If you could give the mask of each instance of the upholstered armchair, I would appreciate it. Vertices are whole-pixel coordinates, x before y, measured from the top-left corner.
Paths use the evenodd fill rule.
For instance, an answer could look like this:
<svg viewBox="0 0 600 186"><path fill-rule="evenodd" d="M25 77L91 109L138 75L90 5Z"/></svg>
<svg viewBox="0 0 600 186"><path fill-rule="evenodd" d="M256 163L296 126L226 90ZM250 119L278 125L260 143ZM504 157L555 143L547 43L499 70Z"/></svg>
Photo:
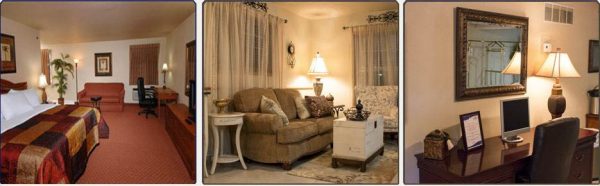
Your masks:
<svg viewBox="0 0 600 186"><path fill-rule="evenodd" d="M372 113L371 115L377 114L379 115L383 115L384 119L384 132L398 132L398 114L399 110L398 103L398 86L366 86L362 87L355 87L355 92L356 98L361 100L364 108Z"/></svg>

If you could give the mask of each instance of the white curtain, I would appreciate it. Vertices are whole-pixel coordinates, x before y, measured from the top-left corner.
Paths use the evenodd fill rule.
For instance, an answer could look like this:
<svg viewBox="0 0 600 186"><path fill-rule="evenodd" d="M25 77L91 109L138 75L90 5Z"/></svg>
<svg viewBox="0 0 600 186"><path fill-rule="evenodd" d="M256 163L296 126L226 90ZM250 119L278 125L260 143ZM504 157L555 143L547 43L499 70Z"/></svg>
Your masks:
<svg viewBox="0 0 600 186"><path fill-rule="evenodd" d="M399 65L398 54L398 23L387 23L383 24L378 24L352 27L353 43L354 77L355 86L361 87L364 86L373 86L398 85L398 71Z"/></svg>
<svg viewBox="0 0 600 186"><path fill-rule="evenodd" d="M237 92L241 90L255 87L264 88L279 88L281 83L281 65L284 60L283 19L270 15L237 2L209 2L205 4L204 29L204 86L213 88L209 100L224 98L231 98Z"/></svg>

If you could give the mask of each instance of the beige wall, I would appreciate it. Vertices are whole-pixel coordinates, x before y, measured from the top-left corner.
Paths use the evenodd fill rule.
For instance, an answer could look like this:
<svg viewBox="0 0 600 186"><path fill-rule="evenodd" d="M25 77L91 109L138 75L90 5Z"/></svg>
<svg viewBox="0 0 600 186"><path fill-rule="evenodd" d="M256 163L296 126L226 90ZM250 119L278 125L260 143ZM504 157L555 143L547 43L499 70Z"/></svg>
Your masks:
<svg viewBox="0 0 600 186"><path fill-rule="evenodd" d="M159 62L159 85L162 85L162 74L160 71L162 64L167 61L166 52L166 37L158 37L156 38L134 39L129 40L109 41L81 43L69 44L54 44L50 45L42 44L41 49L51 49L51 60L59 58L62 53L71 55L71 59L79 59L78 70L78 91L84 90L84 84L88 82L122 82L125 86L125 95L124 99L125 103L138 103L133 100L132 93L136 85L129 85L129 45L160 43ZM112 76L100 76L96 77L94 72L94 53L104 53L106 52L112 53L112 67L113 69ZM76 100L75 79L70 76L68 78L68 85L65 96L67 100ZM48 100L55 100L59 97L56 88L50 87L46 89L48 96ZM55 73L51 67L51 75ZM41 57L37 57L39 61Z"/></svg>
<svg viewBox="0 0 600 186"><path fill-rule="evenodd" d="M461 7L529 17L528 71L527 92L525 96L529 96L530 104L531 127L533 127L551 118L546 105L553 82L552 79L533 76L548 54L542 52L542 43L549 40L554 48L560 47L569 54L576 69L583 76L579 78L565 78L561 80L567 102L567 108L563 116L570 116L579 117L583 127L588 109L588 101L585 92L598 84L598 73L587 74L588 39L599 39L598 3L562 3L574 8L574 25L568 25L544 22L544 3L416 3L412 2L406 4L405 11L405 110L405 164L405 183L413 183L418 182L418 171L414 154L423 152L423 140L426 134L433 130L451 128L451 136L457 138L458 115L478 110L481 111L484 133L484 137L500 136L500 121L499 100L521 96L508 96L457 102L454 99L454 8Z"/></svg>
<svg viewBox="0 0 600 186"><path fill-rule="evenodd" d="M195 36L196 32L195 27L196 27L195 22L196 15L197 14L193 13L183 22L169 34L168 34L166 39L167 47L166 46L167 54L167 62L169 69L167 73L167 87L168 87L179 93L179 103L187 105L188 103L188 98L185 94L185 90L186 54L186 44L191 41L195 40ZM197 49L202 46L201 43L197 43ZM198 52L197 57L201 56Z"/></svg>
<svg viewBox="0 0 600 186"><path fill-rule="evenodd" d="M11 73L1 74L1 78L14 82L27 82L30 89L38 86L38 82L41 71L41 57L40 42L38 38L39 31L7 18L1 17L1 33L14 36L15 40L16 55L15 57L17 65L17 69L16 73ZM41 95L41 91L38 91L39 95Z"/></svg>
<svg viewBox="0 0 600 186"><path fill-rule="evenodd" d="M343 30L342 26L362 25L367 23L367 16L370 15L383 13L389 10L379 11L372 11L358 12L348 15L326 19L307 19L282 9L269 9L269 13L284 18L288 19L285 29L284 39L286 43L293 42L296 47L296 65L293 69L288 65L283 65L283 70L282 87L289 88L309 88L307 89L302 89L301 93L305 95L315 95L311 85L315 81L314 77L306 75L316 52L319 52L324 59L328 69L329 74L320 80L325 84L321 95L328 95L330 92L335 98L335 104L344 104L348 106L354 106L353 95L353 81L352 36L351 29ZM398 10L393 6L390 10ZM287 64L287 60L283 63Z"/></svg>

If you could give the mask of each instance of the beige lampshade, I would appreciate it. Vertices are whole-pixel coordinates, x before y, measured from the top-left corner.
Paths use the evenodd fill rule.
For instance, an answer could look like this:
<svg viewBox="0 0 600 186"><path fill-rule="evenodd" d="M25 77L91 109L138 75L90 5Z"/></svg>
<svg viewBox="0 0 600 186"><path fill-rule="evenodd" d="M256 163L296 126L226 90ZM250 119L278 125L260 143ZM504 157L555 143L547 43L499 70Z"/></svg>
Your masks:
<svg viewBox="0 0 600 186"><path fill-rule="evenodd" d="M580 77L579 73L576 70L572 64L570 59L567 53L562 52L558 51L559 52L550 53L544 63L541 67L536 74L537 76L550 77Z"/></svg>
<svg viewBox="0 0 600 186"><path fill-rule="evenodd" d="M313 58L308 74L311 75L327 75L328 73L328 72L327 68L323 59L320 55L318 51L315 57L316 58Z"/></svg>
<svg viewBox="0 0 600 186"><path fill-rule="evenodd" d="M513 56L506 68L500 73L504 74L520 74L521 72L521 52L517 51Z"/></svg>
<svg viewBox="0 0 600 186"><path fill-rule="evenodd" d="M167 71L168 69L167 63L163 63L162 67L162 71Z"/></svg>
<svg viewBox="0 0 600 186"><path fill-rule="evenodd" d="M49 85L47 83L47 79L46 76L43 74L42 74L39 76L39 80L38 84L39 88L44 88Z"/></svg>
<svg viewBox="0 0 600 186"><path fill-rule="evenodd" d="M76 64L79 63L79 59L74 59L74 63Z"/></svg>

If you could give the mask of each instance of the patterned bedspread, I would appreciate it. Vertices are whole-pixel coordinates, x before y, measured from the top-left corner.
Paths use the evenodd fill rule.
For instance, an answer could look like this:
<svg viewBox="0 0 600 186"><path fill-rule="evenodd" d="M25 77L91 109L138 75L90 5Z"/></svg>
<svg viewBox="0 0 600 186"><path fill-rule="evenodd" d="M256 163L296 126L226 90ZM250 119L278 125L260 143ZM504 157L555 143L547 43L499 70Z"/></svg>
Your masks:
<svg viewBox="0 0 600 186"><path fill-rule="evenodd" d="M90 107L68 106L58 106L54 108L35 116L24 123L14 128L7 131L0 136L1 173L0 178L0 183L73 183L84 172L88 158L95 146L99 144L99 125L106 125L98 110Z"/></svg>

